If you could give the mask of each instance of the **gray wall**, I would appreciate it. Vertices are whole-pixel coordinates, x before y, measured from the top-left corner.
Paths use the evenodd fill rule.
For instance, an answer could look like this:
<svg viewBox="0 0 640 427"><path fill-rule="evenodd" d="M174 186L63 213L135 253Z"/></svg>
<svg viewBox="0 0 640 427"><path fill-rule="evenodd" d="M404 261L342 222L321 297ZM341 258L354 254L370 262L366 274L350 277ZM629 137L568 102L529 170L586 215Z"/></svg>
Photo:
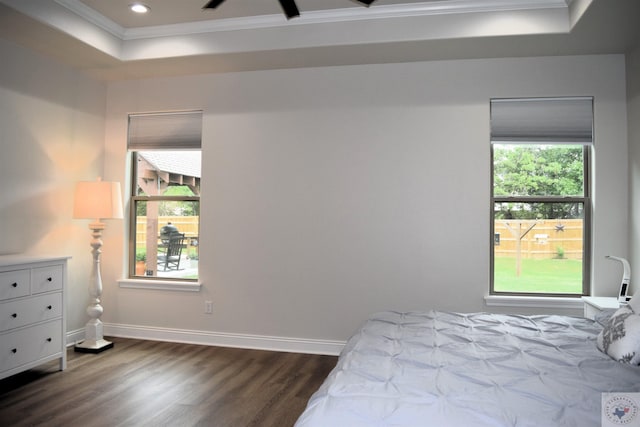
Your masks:
<svg viewBox="0 0 640 427"><path fill-rule="evenodd" d="M33 253L71 256L69 272L68 313L67 322L68 330L80 329L86 321L85 309L88 303L88 281L91 262L89 221L72 219L73 191L77 180L93 180L103 172L104 122L106 99L106 85L87 78L83 74L0 39L0 56L3 60L0 72L0 177L2 195L0 202L0 253Z"/></svg>
<svg viewBox="0 0 640 427"><path fill-rule="evenodd" d="M629 231L631 274L632 278L631 283L632 291L640 294L640 287L637 283L640 276L639 267L640 269L640 47L627 56L627 64L626 68L627 82L628 122L629 144L630 184L630 224Z"/></svg>
<svg viewBox="0 0 640 427"><path fill-rule="evenodd" d="M637 239L629 239L628 216L637 217L639 203L635 192L640 155L637 120L626 120L627 105L631 119L638 117L638 51L629 57L627 89L623 55L456 61L221 74L104 84L22 48L0 40L0 53L5 61L0 70L0 176L2 183L0 253L30 252L71 255L68 331L82 328L86 320L87 279L91 262L88 221L71 219L74 182L102 176L127 184L126 115L130 112L201 108L205 111L201 267L203 288L201 293L121 289L116 282L125 275L126 222L109 221L104 239L103 271L105 315L107 324L264 336L342 340L372 311L387 309L405 310L434 308L464 311L485 310L489 267L489 102L490 97L592 95L596 98L593 294L614 295L619 283L619 266L603 259L606 254L632 255L633 265L639 265ZM631 153L632 203L629 208L627 155ZM214 301L214 315L203 314L203 300ZM636 221L631 221L633 237L638 235ZM627 129L632 145L627 148Z"/></svg>
<svg viewBox="0 0 640 427"><path fill-rule="evenodd" d="M111 179L126 180L126 114L131 112L203 108L204 112L201 253L202 293L106 288L104 319L109 323L225 333L344 340L369 313L382 309L413 310L433 308L462 311L488 310L484 303L489 281L489 98L499 97L594 95L596 140L594 181L593 294L615 295L620 279L619 266L603 258L608 254L628 255L628 188L625 65L622 55L453 61L236 73L122 82L109 84L106 123L106 173ZM123 276L124 245L120 254L112 249L106 254L103 275L110 285ZM214 301L214 315L203 314L203 300Z"/></svg>

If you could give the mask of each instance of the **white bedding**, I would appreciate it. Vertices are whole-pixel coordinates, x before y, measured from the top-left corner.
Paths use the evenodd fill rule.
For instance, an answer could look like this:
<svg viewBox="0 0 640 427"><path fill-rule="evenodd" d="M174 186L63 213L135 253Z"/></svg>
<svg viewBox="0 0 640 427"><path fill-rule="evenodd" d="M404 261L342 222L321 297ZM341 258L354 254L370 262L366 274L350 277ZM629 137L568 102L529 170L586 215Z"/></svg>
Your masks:
<svg viewBox="0 0 640 427"><path fill-rule="evenodd" d="M611 359L596 348L596 337L603 326L588 319L560 316L522 316L479 313L467 314L430 311L411 313L384 312L373 316L347 343L335 368L321 387L311 398L295 427L420 426L448 427L553 426L595 427L601 424L601 392L640 392L640 367L622 364Z"/></svg>

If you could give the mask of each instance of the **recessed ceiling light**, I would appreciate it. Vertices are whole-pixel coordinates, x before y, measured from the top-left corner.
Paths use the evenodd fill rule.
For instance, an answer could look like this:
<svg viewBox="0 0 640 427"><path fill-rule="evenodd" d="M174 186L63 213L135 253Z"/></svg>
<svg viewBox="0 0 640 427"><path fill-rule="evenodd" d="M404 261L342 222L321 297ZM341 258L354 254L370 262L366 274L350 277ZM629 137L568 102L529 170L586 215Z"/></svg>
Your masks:
<svg viewBox="0 0 640 427"><path fill-rule="evenodd" d="M130 8L133 12L142 14L146 13L150 11L149 7L141 3L134 3L130 5Z"/></svg>

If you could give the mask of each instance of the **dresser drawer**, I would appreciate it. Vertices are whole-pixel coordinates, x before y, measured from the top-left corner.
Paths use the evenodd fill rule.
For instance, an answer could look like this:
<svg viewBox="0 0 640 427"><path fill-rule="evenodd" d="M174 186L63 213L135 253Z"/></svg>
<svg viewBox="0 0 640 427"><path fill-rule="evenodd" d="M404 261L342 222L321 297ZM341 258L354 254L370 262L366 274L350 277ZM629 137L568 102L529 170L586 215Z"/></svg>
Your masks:
<svg viewBox="0 0 640 427"><path fill-rule="evenodd" d="M29 255L0 255L0 380L54 359L59 359L59 369L63 371L66 367L66 334L65 330L66 320L65 299L68 257L60 257Z"/></svg>
<svg viewBox="0 0 640 427"><path fill-rule="evenodd" d="M61 353L61 349L63 349L61 332L62 324L61 319L8 333L2 336L2 345L0 348L0 371L12 369L38 360L43 358Z"/></svg>
<svg viewBox="0 0 640 427"><path fill-rule="evenodd" d="M33 294L57 290L61 290L63 285L63 267L60 265L55 265L53 266L41 267L32 269L32 275L31 290Z"/></svg>
<svg viewBox="0 0 640 427"><path fill-rule="evenodd" d="M35 323L57 318L62 316L62 293L52 293L15 301L0 303L0 332L24 326Z"/></svg>
<svg viewBox="0 0 640 427"><path fill-rule="evenodd" d="M17 270L2 272L0 274L0 300L4 300L24 296L29 294L30 278L30 270L26 269L21 270Z"/></svg>

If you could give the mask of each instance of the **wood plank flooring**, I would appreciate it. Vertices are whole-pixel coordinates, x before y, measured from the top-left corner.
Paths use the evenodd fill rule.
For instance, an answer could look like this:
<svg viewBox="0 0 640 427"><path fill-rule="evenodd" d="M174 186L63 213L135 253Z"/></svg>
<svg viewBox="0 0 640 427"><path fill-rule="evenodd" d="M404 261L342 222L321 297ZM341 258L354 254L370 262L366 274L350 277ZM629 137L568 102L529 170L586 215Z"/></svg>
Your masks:
<svg viewBox="0 0 640 427"><path fill-rule="evenodd" d="M57 371L57 361L0 381L0 426L81 426L85 427L140 426L285 427L293 425L305 406L311 394L315 392L337 361L337 357L239 349L117 338L113 338L114 348L99 354L85 354L68 351L68 369L62 372Z"/></svg>

